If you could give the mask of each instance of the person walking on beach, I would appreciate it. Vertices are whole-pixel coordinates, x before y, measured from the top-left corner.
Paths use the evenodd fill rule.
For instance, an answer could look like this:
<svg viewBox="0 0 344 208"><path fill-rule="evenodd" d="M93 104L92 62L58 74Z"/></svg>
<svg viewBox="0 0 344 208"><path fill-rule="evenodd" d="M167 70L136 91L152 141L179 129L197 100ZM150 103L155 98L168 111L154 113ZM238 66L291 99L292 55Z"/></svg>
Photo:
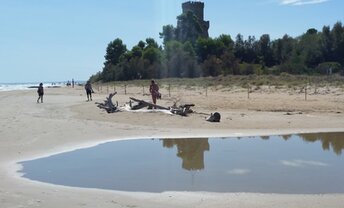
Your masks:
<svg viewBox="0 0 344 208"><path fill-rule="evenodd" d="M88 100L86 101L90 101L91 100L92 102L92 93L94 92L92 88L92 86L90 82L91 81L87 81L86 86L85 84L86 95L87 93L87 98Z"/></svg>
<svg viewBox="0 0 344 208"><path fill-rule="evenodd" d="M160 96L159 89L158 85L156 84L154 80L151 80L150 88L149 90L151 94L153 103L156 104L156 101L159 96Z"/></svg>
<svg viewBox="0 0 344 208"><path fill-rule="evenodd" d="M40 83L37 91L38 95L38 96L37 102L38 104L40 99L42 104L43 102L43 96L44 94L43 83Z"/></svg>

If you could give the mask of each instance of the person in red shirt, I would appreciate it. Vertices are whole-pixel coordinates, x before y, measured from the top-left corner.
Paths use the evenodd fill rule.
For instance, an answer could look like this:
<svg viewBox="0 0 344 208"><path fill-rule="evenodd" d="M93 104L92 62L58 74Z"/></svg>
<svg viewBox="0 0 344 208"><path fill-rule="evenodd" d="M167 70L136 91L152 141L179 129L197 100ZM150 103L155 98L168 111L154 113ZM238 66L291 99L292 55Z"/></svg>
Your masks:
<svg viewBox="0 0 344 208"><path fill-rule="evenodd" d="M152 96L152 100L155 105L156 103L156 101L159 96L160 96L159 89L158 85L156 84L154 80L151 80L150 88L149 90Z"/></svg>

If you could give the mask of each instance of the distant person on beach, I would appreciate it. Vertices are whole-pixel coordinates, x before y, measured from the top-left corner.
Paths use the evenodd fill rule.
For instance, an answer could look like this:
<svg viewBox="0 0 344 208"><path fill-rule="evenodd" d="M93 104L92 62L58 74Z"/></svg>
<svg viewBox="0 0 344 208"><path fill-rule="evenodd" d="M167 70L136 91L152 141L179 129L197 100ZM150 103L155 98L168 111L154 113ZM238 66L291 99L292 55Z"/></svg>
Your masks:
<svg viewBox="0 0 344 208"><path fill-rule="evenodd" d="M73 78L72 80L72 88L74 88L75 83Z"/></svg>
<svg viewBox="0 0 344 208"><path fill-rule="evenodd" d="M43 96L44 94L43 83L40 83L37 91L38 95L38 96L37 102L38 104L40 99L42 104L43 102Z"/></svg>
<svg viewBox="0 0 344 208"><path fill-rule="evenodd" d="M92 102L92 93L94 92L92 88L92 86L90 82L91 81L87 81L86 86L85 84L86 95L87 93L87 98L88 100L86 101L90 101L91 100Z"/></svg>
<svg viewBox="0 0 344 208"><path fill-rule="evenodd" d="M157 84L156 84L154 80L151 80L150 88L149 90L151 94L153 103L156 104L157 97L158 98L160 98L159 88Z"/></svg>

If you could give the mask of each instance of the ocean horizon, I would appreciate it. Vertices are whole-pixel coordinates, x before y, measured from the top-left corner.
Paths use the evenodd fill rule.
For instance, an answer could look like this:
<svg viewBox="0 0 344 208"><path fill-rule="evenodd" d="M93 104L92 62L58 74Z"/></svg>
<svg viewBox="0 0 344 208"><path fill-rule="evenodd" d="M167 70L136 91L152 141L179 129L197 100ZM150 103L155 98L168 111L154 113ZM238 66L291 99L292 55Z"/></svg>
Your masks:
<svg viewBox="0 0 344 208"><path fill-rule="evenodd" d="M32 90L36 89L33 87L39 87L37 86L41 83L39 82L21 82L15 83L15 82L13 83L0 83L0 92L2 91L6 91L25 90ZM67 82L66 81L60 82L62 81L58 81L56 82L42 82L44 87L57 87L66 86ZM85 81L75 81L75 83L79 84L81 83L85 83Z"/></svg>

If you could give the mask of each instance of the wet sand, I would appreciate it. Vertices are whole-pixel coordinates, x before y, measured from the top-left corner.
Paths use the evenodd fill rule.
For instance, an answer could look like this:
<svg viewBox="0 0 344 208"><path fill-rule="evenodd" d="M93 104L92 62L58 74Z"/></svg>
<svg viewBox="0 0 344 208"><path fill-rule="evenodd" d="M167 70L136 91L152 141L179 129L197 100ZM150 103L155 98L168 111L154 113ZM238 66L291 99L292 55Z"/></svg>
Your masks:
<svg viewBox="0 0 344 208"><path fill-rule="evenodd" d="M147 193L131 193L101 190L72 188L40 183L21 178L16 172L19 168L16 162L35 158L65 151L93 145L107 141L121 139L161 137L190 137L264 135L312 132L344 132L344 94L342 89L331 89L330 92L308 95L307 102L304 98L304 94L285 90L264 89L251 93L249 100L245 89L209 89L206 95L203 89L184 89L174 88L169 97L165 87L162 91L163 99L158 101L159 105L170 106L178 100L178 104L193 103L197 105L193 108L196 112L188 117L164 114L156 112L152 113L124 112L109 114L97 108L94 102L102 102L106 96L106 91L96 93L92 102L86 102L86 96L82 88L60 88L56 89L45 89L44 104L36 104L37 96L35 90L22 91L0 92L0 131L1 135L0 144L0 201L1 207L66 207L216 207L341 207L344 203L344 194L306 195L293 195L246 193L167 192L157 194ZM118 94L113 98L121 105L129 101L130 96L141 99L150 100L150 96L143 96L141 88L129 88L126 96L122 89L118 89ZM204 121L208 113L221 112L221 123L211 123Z"/></svg>

